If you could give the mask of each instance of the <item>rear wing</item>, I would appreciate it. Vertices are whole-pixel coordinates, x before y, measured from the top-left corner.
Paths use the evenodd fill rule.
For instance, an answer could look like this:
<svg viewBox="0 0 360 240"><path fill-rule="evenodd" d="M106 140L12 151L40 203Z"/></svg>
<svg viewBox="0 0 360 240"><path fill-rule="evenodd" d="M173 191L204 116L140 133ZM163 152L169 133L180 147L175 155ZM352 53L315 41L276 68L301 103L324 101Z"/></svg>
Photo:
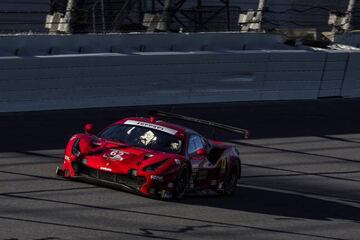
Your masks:
<svg viewBox="0 0 360 240"><path fill-rule="evenodd" d="M249 138L249 132L248 130L235 127L227 125L209 121L195 118L167 112L155 110L151 110L150 112L149 110L149 116L151 116L156 117L156 116L174 119L182 120L184 121L196 123L208 126L213 127L235 133L242 134L245 139Z"/></svg>

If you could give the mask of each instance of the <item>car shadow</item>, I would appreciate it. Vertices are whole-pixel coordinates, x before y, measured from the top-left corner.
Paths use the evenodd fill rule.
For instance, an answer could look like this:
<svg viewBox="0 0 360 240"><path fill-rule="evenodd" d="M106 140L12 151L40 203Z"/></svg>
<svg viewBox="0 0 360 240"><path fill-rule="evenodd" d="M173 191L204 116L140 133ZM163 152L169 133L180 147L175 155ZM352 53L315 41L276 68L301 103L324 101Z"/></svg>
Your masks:
<svg viewBox="0 0 360 240"><path fill-rule="evenodd" d="M250 138L270 138L304 136L320 136L353 133L360 133L360 113L358 109L360 99L330 99L328 100L291 101L245 102L198 104L123 107L46 111L10 113L0 113L0 130L3 141L0 147L0 152L38 150L64 148L68 139L75 133L83 132L83 125L90 122L95 124L96 130L100 130L110 124L125 117L146 116L151 108L204 119L243 128L250 129ZM226 133L209 127L181 121L171 120L171 121L194 129L208 137L220 140L238 139L239 135Z"/></svg>
<svg viewBox="0 0 360 240"><path fill-rule="evenodd" d="M277 190L261 189L256 187L246 186L240 186L232 196L224 196L218 195L206 196L195 196L197 195L187 196L180 202L184 204L198 205L233 210L254 213L264 214L273 216L275 220L305 219L331 221L334 219L338 219L352 221L360 223L360 208L350 205L352 204L333 200L328 200L322 197L311 197L307 195L294 193L285 192Z"/></svg>

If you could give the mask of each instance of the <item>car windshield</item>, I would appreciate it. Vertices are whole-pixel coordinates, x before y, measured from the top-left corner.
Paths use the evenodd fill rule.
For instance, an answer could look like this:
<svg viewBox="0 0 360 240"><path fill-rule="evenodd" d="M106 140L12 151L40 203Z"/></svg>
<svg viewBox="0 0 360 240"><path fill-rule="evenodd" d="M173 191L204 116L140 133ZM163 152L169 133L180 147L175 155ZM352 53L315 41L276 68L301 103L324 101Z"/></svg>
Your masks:
<svg viewBox="0 0 360 240"><path fill-rule="evenodd" d="M146 127L129 125L122 125L114 125L104 130L100 135L101 138L122 142L128 144L132 146L150 149L157 151L165 152L170 153L181 153L182 149L182 141L175 136L158 130L152 129Z"/></svg>

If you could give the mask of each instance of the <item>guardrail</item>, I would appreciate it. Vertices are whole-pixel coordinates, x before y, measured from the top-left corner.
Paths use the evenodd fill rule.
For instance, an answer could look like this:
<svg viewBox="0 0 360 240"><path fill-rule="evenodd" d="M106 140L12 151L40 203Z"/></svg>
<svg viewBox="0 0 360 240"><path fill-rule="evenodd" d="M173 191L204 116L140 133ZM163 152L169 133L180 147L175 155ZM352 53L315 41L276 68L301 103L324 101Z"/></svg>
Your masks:
<svg viewBox="0 0 360 240"><path fill-rule="evenodd" d="M17 56L0 56L0 112L45 110L79 108L144 105L247 101L309 99L316 99L320 97L358 97L360 93L360 81L358 71L360 52L325 50L320 51L275 49L259 50L233 50L221 48L215 44L215 39L208 47L214 49L199 51L197 43L206 42L203 35L202 41L195 41L187 45L186 51L174 51L155 50L158 42L167 46L175 43L164 39L165 35L157 42L155 37L151 42L151 35L147 35L148 42L154 51L138 51L131 48L133 41L127 40L128 45L120 44L126 41L119 36L107 42L106 47L111 43L126 51L98 53L90 49L102 48L101 44L88 46L89 53L82 54L76 53L55 55L43 54L35 48L28 50L29 42L24 40ZM75 41L66 41L60 37L52 39L61 46L74 47L82 44ZM226 41L223 34L221 42L231 47L236 38ZM41 47L41 41L34 41L44 50L53 45L49 42ZM13 42L12 47L18 47L22 44ZM278 42L274 40L272 46L277 46ZM0 40L0 47L4 43Z"/></svg>

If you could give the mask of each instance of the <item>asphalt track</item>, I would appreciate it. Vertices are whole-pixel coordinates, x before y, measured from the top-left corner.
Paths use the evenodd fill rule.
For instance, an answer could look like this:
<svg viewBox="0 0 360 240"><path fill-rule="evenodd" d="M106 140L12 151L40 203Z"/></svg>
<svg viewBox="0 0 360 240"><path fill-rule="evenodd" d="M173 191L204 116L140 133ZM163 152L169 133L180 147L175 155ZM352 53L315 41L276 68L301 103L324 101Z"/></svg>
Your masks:
<svg viewBox="0 0 360 240"><path fill-rule="evenodd" d="M167 239L343 239L360 239L360 100L328 100L291 102L209 104L156 108L249 128L253 139L241 140L232 135L220 135L216 131L215 136L236 143L242 153L243 177L239 182L236 194L232 197L206 196L188 196L178 202L161 201L102 187L59 179L54 176L55 167L62 162L62 151L67 138L73 133L81 131L83 123L92 122L100 128L121 117L132 115L144 115L149 108L117 108L59 111L0 114L0 240L7 239L144 239L148 238ZM210 134L215 133L199 129Z"/></svg>

